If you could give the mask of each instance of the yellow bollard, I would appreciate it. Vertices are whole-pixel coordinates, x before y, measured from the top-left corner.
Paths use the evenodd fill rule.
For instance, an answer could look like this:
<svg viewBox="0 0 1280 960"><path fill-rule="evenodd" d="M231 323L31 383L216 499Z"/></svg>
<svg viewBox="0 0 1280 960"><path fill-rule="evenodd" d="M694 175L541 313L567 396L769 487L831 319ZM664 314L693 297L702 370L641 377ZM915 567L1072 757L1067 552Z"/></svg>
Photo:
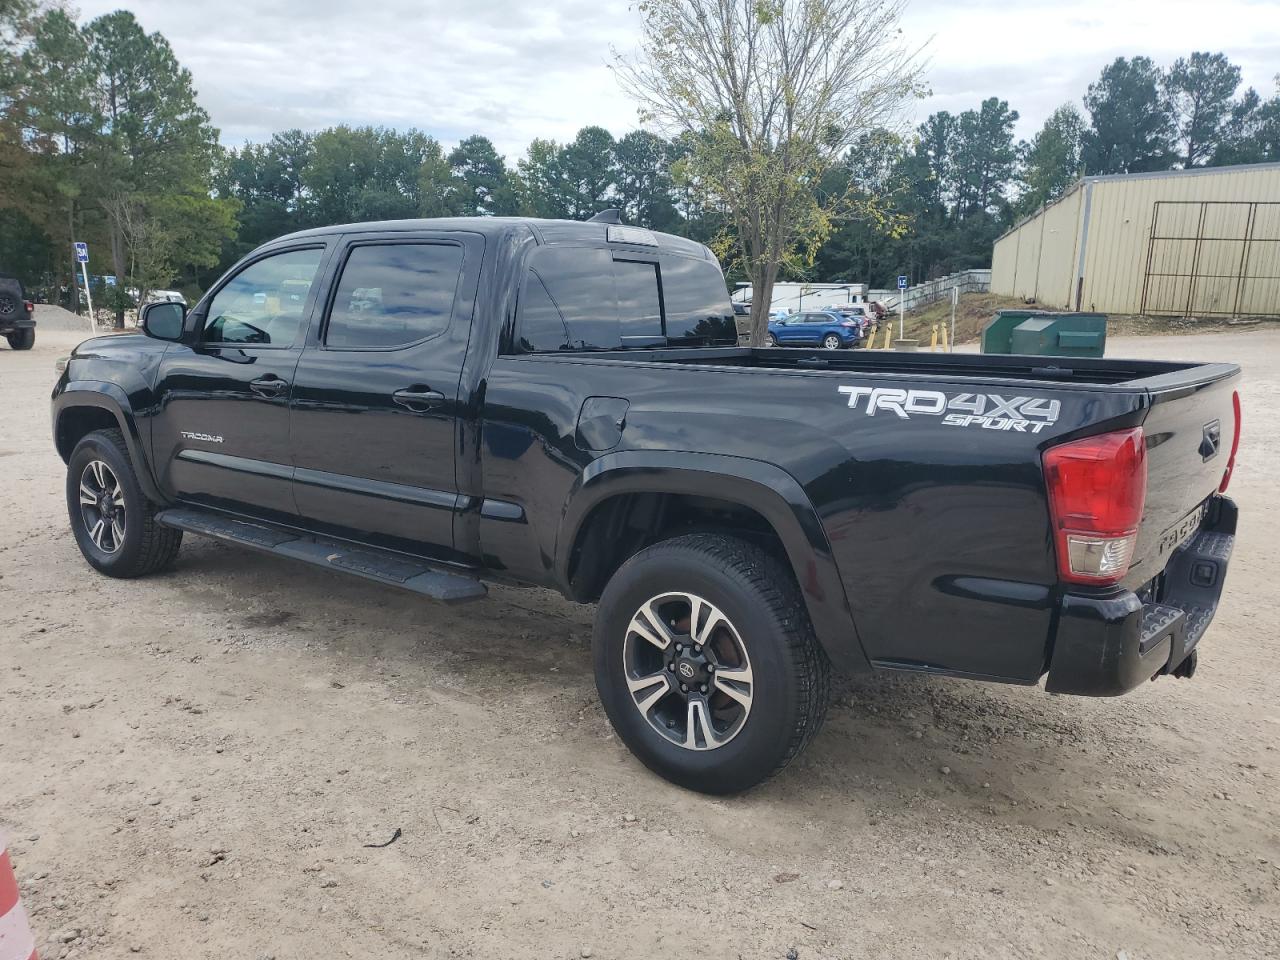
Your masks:
<svg viewBox="0 0 1280 960"><path fill-rule="evenodd" d="M931 332L930 351L935 353L938 345L938 331L937 324L931 325Z"/></svg>
<svg viewBox="0 0 1280 960"><path fill-rule="evenodd" d="M943 352L950 352L948 341L947 325L944 321L941 325L941 344Z"/></svg>
<svg viewBox="0 0 1280 960"><path fill-rule="evenodd" d="M882 348L887 350L891 348L892 326L892 322L887 322L885 328L885 334L884 343Z"/></svg>

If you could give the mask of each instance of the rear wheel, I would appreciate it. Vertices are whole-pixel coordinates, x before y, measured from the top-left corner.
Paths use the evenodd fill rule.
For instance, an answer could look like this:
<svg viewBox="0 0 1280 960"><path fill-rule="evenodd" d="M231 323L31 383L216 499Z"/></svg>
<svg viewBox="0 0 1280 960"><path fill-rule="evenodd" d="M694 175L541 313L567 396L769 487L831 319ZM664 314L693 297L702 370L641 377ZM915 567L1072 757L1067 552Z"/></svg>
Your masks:
<svg viewBox="0 0 1280 960"><path fill-rule="evenodd" d="M842 346L842 342L836 334L828 334L823 339L821 344L824 349L830 350L834 350L838 349Z"/></svg>
<svg viewBox="0 0 1280 960"><path fill-rule="evenodd" d="M70 523L79 548L87 561L98 571L113 577L132 578L156 572L170 565L176 557L181 544L182 532L159 525L154 518L158 507L146 498L137 480L122 433L117 429L90 432L77 444L68 463L66 492Z"/></svg>
<svg viewBox="0 0 1280 960"><path fill-rule="evenodd" d="M629 559L608 583L598 607L593 644L595 675L602 704L618 736L649 769L686 788L720 794L742 791L777 773L801 751L821 725L827 702L830 666L813 632L796 583L786 567L763 550L734 537L698 533L654 544Z"/></svg>
<svg viewBox="0 0 1280 960"><path fill-rule="evenodd" d="M22 328L6 335L6 338L11 348L15 350L30 350L34 344L35 332L34 328Z"/></svg>

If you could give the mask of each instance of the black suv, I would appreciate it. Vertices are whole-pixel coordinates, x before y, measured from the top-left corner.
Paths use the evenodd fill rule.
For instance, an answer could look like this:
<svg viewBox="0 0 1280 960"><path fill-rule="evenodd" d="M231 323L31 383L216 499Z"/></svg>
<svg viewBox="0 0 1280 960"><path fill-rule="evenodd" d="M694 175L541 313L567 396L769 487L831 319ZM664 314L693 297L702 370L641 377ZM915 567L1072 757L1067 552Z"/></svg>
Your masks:
<svg viewBox="0 0 1280 960"><path fill-rule="evenodd" d="M9 276L0 276L0 335L4 335L13 350L27 350L33 347L35 336L34 304L26 298L21 282L16 278Z"/></svg>

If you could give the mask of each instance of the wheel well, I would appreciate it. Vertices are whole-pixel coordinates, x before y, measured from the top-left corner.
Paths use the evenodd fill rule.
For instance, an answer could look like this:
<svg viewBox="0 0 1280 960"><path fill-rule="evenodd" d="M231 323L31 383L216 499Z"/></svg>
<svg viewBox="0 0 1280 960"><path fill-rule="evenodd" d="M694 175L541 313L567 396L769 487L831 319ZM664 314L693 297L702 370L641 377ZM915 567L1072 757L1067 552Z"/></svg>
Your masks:
<svg viewBox="0 0 1280 960"><path fill-rule="evenodd" d="M713 532L730 534L753 543L778 557L790 568L790 563L778 534L761 514L742 504L722 499L681 494L633 493L613 496L596 505L578 531L570 558L568 573L574 597L584 603L597 600L614 572L630 557L643 548L659 541L694 532Z"/></svg>
<svg viewBox="0 0 1280 960"><path fill-rule="evenodd" d="M119 423L115 416L108 410L101 407L88 406L65 409L58 419L55 441L57 449L64 462L69 461L72 451L82 438L95 430L117 428Z"/></svg>

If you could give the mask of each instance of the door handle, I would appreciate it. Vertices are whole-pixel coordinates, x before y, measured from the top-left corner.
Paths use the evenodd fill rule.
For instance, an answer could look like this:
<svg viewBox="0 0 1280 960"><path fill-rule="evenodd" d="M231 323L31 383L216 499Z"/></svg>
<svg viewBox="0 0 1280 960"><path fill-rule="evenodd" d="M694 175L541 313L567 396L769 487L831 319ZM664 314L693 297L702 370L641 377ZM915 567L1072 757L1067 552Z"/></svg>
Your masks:
<svg viewBox="0 0 1280 960"><path fill-rule="evenodd" d="M274 376L268 376L251 381L249 385L251 390L258 395L268 399L278 397L288 389L289 383L284 379Z"/></svg>
<svg viewBox="0 0 1280 960"><path fill-rule="evenodd" d="M446 399L442 393L421 387L413 387L395 391L392 396L395 403L413 411L419 412L433 409L442 405Z"/></svg>

